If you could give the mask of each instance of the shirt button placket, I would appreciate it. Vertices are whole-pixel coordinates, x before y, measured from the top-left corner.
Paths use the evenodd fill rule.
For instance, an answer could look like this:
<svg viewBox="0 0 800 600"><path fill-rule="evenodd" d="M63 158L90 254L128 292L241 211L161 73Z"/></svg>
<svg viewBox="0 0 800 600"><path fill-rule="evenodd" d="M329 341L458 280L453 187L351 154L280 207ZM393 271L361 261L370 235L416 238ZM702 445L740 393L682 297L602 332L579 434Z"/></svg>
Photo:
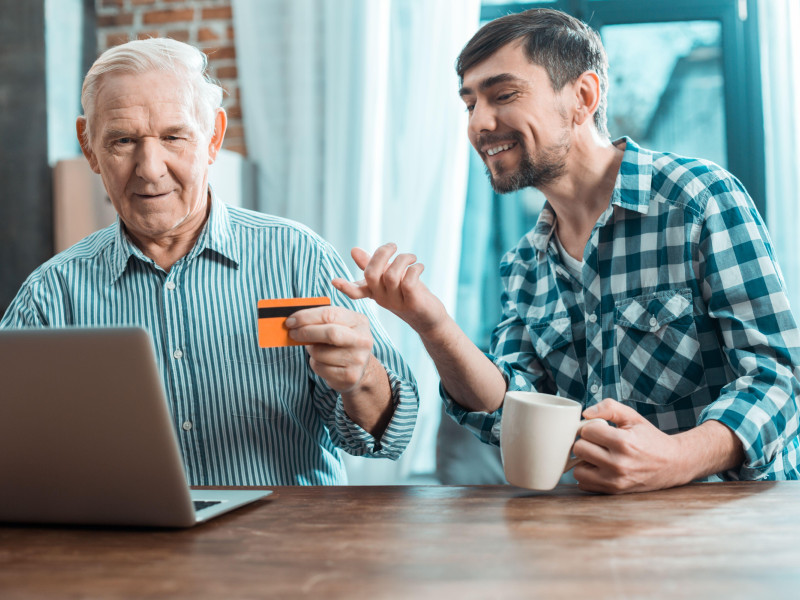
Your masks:
<svg viewBox="0 0 800 600"><path fill-rule="evenodd" d="M178 286L173 278L164 282L164 292L165 320L168 324L165 339L173 348L171 355L174 360L172 368L178 370L184 368L181 363L184 356L184 349L179 346L183 341L180 333L181 329L177 318L180 313L181 296L176 291ZM182 394L179 390L175 390L176 407L180 421L182 430L187 433L193 430L194 424L187 415L189 407L184 405L181 399ZM177 277L177 268L168 276Z"/></svg>

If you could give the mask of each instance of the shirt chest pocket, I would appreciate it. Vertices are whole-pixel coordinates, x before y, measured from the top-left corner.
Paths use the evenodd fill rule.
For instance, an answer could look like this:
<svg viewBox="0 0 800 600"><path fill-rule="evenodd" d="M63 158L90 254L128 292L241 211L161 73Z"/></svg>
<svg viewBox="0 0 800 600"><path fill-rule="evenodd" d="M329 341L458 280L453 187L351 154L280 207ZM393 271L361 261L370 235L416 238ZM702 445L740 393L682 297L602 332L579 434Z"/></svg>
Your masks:
<svg viewBox="0 0 800 600"><path fill-rule="evenodd" d="M272 348L260 348L254 336L242 334L230 334L226 342L226 375L225 388L228 411L234 416L263 419L274 419L287 411L287 402L298 393L310 394L303 346L295 346Z"/></svg>
<svg viewBox="0 0 800 600"><path fill-rule="evenodd" d="M582 390L581 368L578 363L573 343L572 320L568 317L562 317L543 322L528 323L528 330L535 353L548 374L555 387L549 386L545 381L540 391L552 393L559 392L568 396L578 398L582 397L582 392L575 387L579 384Z"/></svg>
<svg viewBox="0 0 800 600"><path fill-rule="evenodd" d="M651 404L666 405L691 394L704 385L704 372L700 346L693 316L691 289L685 288L655 293L617 301L615 307L615 347L622 399Z"/></svg>

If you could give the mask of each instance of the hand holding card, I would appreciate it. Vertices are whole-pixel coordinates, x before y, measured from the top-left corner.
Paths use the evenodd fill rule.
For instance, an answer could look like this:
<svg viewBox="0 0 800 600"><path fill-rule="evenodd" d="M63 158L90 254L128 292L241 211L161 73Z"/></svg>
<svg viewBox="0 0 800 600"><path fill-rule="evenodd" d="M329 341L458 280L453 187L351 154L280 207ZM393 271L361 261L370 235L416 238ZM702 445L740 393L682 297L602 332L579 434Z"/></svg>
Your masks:
<svg viewBox="0 0 800 600"><path fill-rule="evenodd" d="M266 299L258 301L258 330L259 346L263 348L272 347L303 345L292 339L288 336L288 330L285 325L286 318L298 311L303 309L321 306L329 306L331 302L329 297Z"/></svg>

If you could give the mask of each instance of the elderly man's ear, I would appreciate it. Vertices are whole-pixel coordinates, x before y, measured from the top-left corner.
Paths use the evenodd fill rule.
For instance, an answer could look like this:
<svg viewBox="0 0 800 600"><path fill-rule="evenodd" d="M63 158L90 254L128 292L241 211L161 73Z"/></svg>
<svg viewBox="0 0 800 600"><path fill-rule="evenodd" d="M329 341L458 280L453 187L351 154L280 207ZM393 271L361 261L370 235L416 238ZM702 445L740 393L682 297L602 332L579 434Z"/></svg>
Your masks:
<svg viewBox="0 0 800 600"><path fill-rule="evenodd" d="M85 134L86 128L86 120L84 116L77 117L76 125L77 135L83 153L90 165L90 166L94 172L99 174L99 166L95 155L92 151L89 142L86 138Z"/></svg>
<svg viewBox="0 0 800 600"><path fill-rule="evenodd" d="M221 108L218 108L215 116L214 131L209 142L208 154L209 156L209 164L213 164L222 145L227 126L227 116L225 110Z"/></svg>

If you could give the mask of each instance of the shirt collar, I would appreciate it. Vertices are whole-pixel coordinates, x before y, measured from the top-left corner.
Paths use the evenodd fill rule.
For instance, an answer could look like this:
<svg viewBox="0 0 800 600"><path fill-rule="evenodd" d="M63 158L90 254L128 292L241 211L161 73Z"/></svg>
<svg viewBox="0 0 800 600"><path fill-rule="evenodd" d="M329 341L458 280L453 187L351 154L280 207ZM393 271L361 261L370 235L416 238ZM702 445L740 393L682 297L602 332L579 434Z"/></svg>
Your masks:
<svg viewBox="0 0 800 600"><path fill-rule="evenodd" d="M240 260L239 253L230 219L228 207L220 200L209 186L211 198L211 210L206 224L194 247L189 253L188 258L193 258L208 249L228 259L238 267Z"/></svg>
<svg viewBox="0 0 800 600"><path fill-rule="evenodd" d="M631 139L626 136L612 142L617 146L624 144L624 153L619 172L617 176L611 203L624 208L644 214L648 212L651 195L653 166L652 152L641 148Z"/></svg>
<svg viewBox="0 0 800 600"><path fill-rule="evenodd" d="M639 147L633 140L627 137L623 137L611 142L616 146L624 145L624 153L613 191L610 204L618 206L644 214L648 212L651 193L652 167L652 153ZM545 253L556 227L556 215L547 201L544 206L533 229L533 246L540 254ZM608 211L601 217L601 221L608 221Z"/></svg>
<svg viewBox="0 0 800 600"><path fill-rule="evenodd" d="M234 241L234 237L227 206L221 202L209 187L211 198L211 209L205 225L194 246L187 255L185 259L190 260L198 256L206 249L210 250L228 259L238 268L239 262L239 253ZM144 262L153 262L146 257L136 245L132 243L125 232L122 221L117 217L116 229L113 247L110 257L110 266L111 284L115 283L125 270L131 257L135 257Z"/></svg>

